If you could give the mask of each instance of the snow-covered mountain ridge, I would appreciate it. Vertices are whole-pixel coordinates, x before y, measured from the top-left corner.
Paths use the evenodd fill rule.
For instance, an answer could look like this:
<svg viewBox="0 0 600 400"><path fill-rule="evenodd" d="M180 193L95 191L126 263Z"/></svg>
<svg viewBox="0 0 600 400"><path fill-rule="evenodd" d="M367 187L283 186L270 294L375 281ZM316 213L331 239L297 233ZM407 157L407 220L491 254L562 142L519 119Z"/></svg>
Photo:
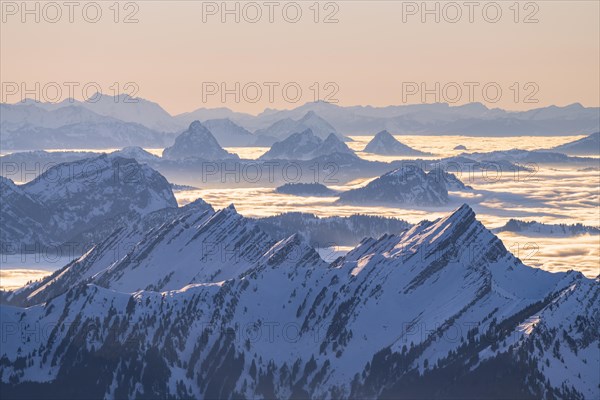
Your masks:
<svg viewBox="0 0 600 400"><path fill-rule="evenodd" d="M438 206L449 202L448 191L471 190L472 188L463 184L455 175L437 168L427 172L415 165L407 165L389 172L370 182L366 186L349 190L340 194L339 202L345 203L385 205L406 204L420 206Z"/></svg>
<svg viewBox="0 0 600 400"><path fill-rule="evenodd" d="M355 249L328 266L298 234L266 246L247 264L233 264L220 281L176 279L155 290L133 290L145 286L143 269L162 266L162 276L209 275L219 260L197 263L202 249L190 239L203 234L247 248L262 235L232 209L195 211L161 227L135 245L129 265L119 263L39 305L25 309L1 305L2 322L14 326L0 355L0 378L4 394L31 395L44 390L60 395L89 395L95 397L193 397L197 398L264 397L358 397L362 398L465 395L486 396L492 393L523 394L529 397L588 398L598 395L600 283L574 272L556 274L525 266L508 252L500 240L476 220L475 214L466 204L442 219L422 222L401 233L363 240ZM35 337L35 326L49 327L45 336ZM196 257L177 261L181 249ZM464 384L482 379L487 384L480 386ZM499 375L490 371L510 371Z"/></svg>
<svg viewBox="0 0 600 400"><path fill-rule="evenodd" d="M48 168L34 179L23 185L15 185L10 179L2 178L2 206L0 216L3 222L1 231L3 244L15 244L11 251L20 251L22 246L37 247L38 252L48 251L45 246L63 244L71 239L79 241L78 235L95 228L112 219L120 217L133 221L146 214L168 207L177 207L177 203L167 180L153 169L132 159L103 154L95 157L62 163ZM3 245L2 252L8 252L7 248Z"/></svg>

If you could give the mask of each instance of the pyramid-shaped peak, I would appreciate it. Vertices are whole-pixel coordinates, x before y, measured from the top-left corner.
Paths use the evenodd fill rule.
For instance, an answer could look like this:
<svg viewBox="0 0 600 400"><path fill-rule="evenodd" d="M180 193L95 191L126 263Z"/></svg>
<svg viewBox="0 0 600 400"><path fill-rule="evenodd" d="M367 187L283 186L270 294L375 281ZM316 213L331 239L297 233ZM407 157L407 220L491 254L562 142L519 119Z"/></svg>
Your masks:
<svg viewBox="0 0 600 400"><path fill-rule="evenodd" d="M265 255L267 264L271 267L277 267L286 266L293 269L304 268L324 267L327 265L320 257L314 248L311 247L304 236L298 233L295 233L290 236L279 241L272 246Z"/></svg>
<svg viewBox="0 0 600 400"><path fill-rule="evenodd" d="M334 133L331 133L326 137L325 142L331 141L343 143L338 136Z"/></svg>
<svg viewBox="0 0 600 400"><path fill-rule="evenodd" d="M384 137L392 137L393 139L393 135L386 130L383 130L379 132L374 136L377 137L381 138Z"/></svg>
<svg viewBox="0 0 600 400"><path fill-rule="evenodd" d="M239 215L233 203L228 206L217 211L214 216L216 217L221 216L226 216Z"/></svg>
<svg viewBox="0 0 600 400"><path fill-rule="evenodd" d="M331 127L332 130L334 130L328 122L314 111L311 110L306 113L301 119L296 122L301 123L317 123L324 126Z"/></svg>
<svg viewBox="0 0 600 400"><path fill-rule="evenodd" d="M190 132L207 131L206 127L198 120L194 120L190 125L188 129Z"/></svg>
<svg viewBox="0 0 600 400"><path fill-rule="evenodd" d="M390 132L386 130L382 130L375 135L371 141L371 142L375 142L378 141L386 143L386 144L391 143L400 143Z"/></svg>
<svg viewBox="0 0 600 400"><path fill-rule="evenodd" d="M453 211L450 217L457 218L463 218L466 216L471 216L475 217L475 213L473 209L467 204L463 203L460 207Z"/></svg>
<svg viewBox="0 0 600 400"><path fill-rule="evenodd" d="M315 136L312 130L313 129L308 128L300 132L297 132L301 135Z"/></svg>
<svg viewBox="0 0 600 400"><path fill-rule="evenodd" d="M472 208L465 203L451 213L444 217L438 220L434 225L438 227L437 231L440 227L444 232L450 231L464 227L469 226L475 222L479 223L476 218L476 214Z"/></svg>
<svg viewBox="0 0 600 400"><path fill-rule="evenodd" d="M412 148L400 142L391 134L386 129L377 133L369 143L365 147L363 151L370 153L384 155L413 156L425 156L430 155L429 153L420 151Z"/></svg>
<svg viewBox="0 0 600 400"><path fill-rule="evenodd" d="M188 129L175 138L175 142L172 146L165 148L163 152L163 158L174 160L181 160L189 158L195 158L209 160L235 159L240 158L235 154L229 153L221 147L210 130L203 125L200 121L196 120L190 124Z"/></svg>

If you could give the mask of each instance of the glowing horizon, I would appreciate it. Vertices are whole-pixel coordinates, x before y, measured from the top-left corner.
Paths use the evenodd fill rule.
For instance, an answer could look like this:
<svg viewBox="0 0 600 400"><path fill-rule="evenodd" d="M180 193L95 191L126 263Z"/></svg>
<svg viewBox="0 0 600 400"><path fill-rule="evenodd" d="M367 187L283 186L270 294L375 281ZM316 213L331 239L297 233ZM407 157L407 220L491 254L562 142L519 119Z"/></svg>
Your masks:
<svg viewBox="0 0 600 400"><path fill-rule="evenodd" d="M600 30L597 23L599 2L526 2L516 11L509 3L501 2L501 18L493 23L492 7L485 16L481 10L493 2L480 2L469 23L467 9L461 6L461 19L451 23L454 15L444 2L427 2L427 7L440 9L437 15L409 8L420 2L370 2L357 1L321 2L317 16L309 3L279 2L281 8L292 3L300 4L303 14L297 23L290 23L274 12L272 24L266 20L266 10L261 2L263 20L253 23L244 3L226 2L232 9L239 8L239 22L235 22L236 15L208 8L214 2L177 2L177 7L171 7L172 2L153 1L122 3L117 16L108 3L102 3L102 18L96 23L86 22L78 8L72 24L67 19L66 9L62 9L62 19L54 23L47 21L55 15L40 2L39 22L35 23L35 14L22 16L22 10L7 9L7 4L20 2L4 2L0 38L1 82L24 83L27 88L50 83L76 82L81 86L94 81L103 93L129 93L158 103L172 115L203 108L226 107L234 111L256 114L266 109L289 109L317 99L330 99L343 106L360 105L382 106L456 101L452 105L480 102L488 107L519 111L553 105L562 106L579 103L587 107L600 107ZM222 98L220 92L205 96L212 83L238 94L231 93ZM292 96L296 85L303 91L298 101ZM256 102L254 82L263 90ZM288 98L283 95L283 86L292 84ZM483 96L483 86L491 84L489 95ZM74 98L82 100L81 91L76 90ZM498 98L494 93L498 87L503 92ZM271 100L268 95L270 88L275 90ZM126 8L124 4L135 4L135 8ZM138 22L123 23L128 18ZM64 89L62 98L70 97ZM132 81L136 86L124 87Z"/></svg>

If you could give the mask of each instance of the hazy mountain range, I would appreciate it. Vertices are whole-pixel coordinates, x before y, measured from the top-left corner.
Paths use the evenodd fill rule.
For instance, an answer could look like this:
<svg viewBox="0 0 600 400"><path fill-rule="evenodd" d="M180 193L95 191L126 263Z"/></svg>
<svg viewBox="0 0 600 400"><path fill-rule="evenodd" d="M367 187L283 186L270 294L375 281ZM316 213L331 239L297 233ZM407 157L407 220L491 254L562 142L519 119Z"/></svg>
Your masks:
<svg viewBox="0 0 600 400"><path fill-rule="evenodd" d="M294 134L285 140L276 143L258 160L244 160L222 148L209 130L199 122L194 122L192 127L177 137L174 145L165 149L161 158L137 146L131 146L112 152L114 156L133 158L140 163L147 164L165 176L169 181L184 185L200 187L221 187L233 184L245 187L275 187L287 183L321 183L327 185L337 185L361 178L371 178L404 166L415 166L426 171L431 170L473 172L494 171L511 175L521 171L533 174L539 164L562 165L576 165L582 168L597 168L597 158L568 156L564 154L547 151L508 150L483 153L464 153L459 156L437 159L397 160L390 162L369 161L359 157L332 133L324 142L309 131ZM94 157L98 153L75 151L38 151L12 153L0 157L2 175L17 182L27 181L40 174L47 166ZM462 183L447 190L453 191L466 189Z"/></svg>
<svg viewBox="0 0 600 400"><path fill-rule="evenodd" d="M261 160L283 159L286 160L311 160L318 157L336 153L352 155L356 157L351 149L333 133L328 134L324 140L317 136L311 129L307 129L301 132L292 134L288 137L280 141L275 142L267 152L260 157Z"/></svg>
<svg viewBox="0 0 600 400"><path fill-rule="evenodd" d="M385 129L394 134L413 134L432 135L455 134L480 136L555 135L587 134L600 130L600 109L573 104L565 107L552 106L520 112L512 112L499 109L490 109L479 103L456 106L441 103L382 107L360 106L345 107L322 102L308 103L290 110L267 110L255 116L224 109L201 109L188 113L172 116L156 103L139 98L131 98L125 95L115 97L101 95L96 102L69 100L58 103L38 103L30 100L14 104L0 104L0 122L1 144L4 149L93 148L122 147L126 145L149 147L165 147L173 143L175 136L185 130L193 120L208 121L207 126L215 130L215 135L221 146L268 146L295 133L310 129L323 140L332 132L342 139L348 135L372 135Z"/></svg>
<svg viewBox="0 0 600 400"><path fill-rule="evenodd" d="M334 127L325 120L319 116L313 111L309 111L301 118L296 120L286 117L263 129L258 129L255 133L258 143L267 144L271 144L277 141L285 139L295 133L309 130L320 139L325 140L331 135L338 135ZM348 140L341 137L340 135L340 140Z"/></svg>
<svg viewBox="0 0 600 400"><path fill-rule="evenodd" d="M132 122L126 122L116 118L97 114L82 106L70 105L47 110L36 105L12 105L0 104L0 146L4 149L51 149L74 148L107 148L134 145L148 147L163 147L172 140L171 135L157 132L141 124Z"/></svg>
<svg viewBox="0 0 600 400"><path fill-rule="evenodd" d="M459 134L477 136L557 135L576 134L588 134L599 130L600 107L585 107L577 103L562 107L551 106L516 112L495 108L491 109L480 103L472 103L460 106L452 106L445 103L390 106L383 107L363 106L344 106L323 102L311 102L290 110L266 110L256 116L235 112L222 108L213 111L220 118L228 118L251 131L262 129L285 118L299 119L311 111L330 123L338 133L345 135L373 135L377 132L384 130L397 134ZM211 109L200 109L185 116L193 115L202 121L212 115Z"/></svg>

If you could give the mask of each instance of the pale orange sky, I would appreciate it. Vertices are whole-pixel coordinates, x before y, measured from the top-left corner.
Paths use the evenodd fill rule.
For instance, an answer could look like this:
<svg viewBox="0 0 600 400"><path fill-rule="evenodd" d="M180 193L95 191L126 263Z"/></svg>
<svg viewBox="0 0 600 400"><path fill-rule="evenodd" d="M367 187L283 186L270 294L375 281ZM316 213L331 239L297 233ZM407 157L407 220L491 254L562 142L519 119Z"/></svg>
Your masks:
<svg viewBox="0 0 600 400"><path fill-rule="evenodd" d="M43 85L49 82L97 82L104 93L110 93L113 82L135 82L139 88L137 95L157 102L174 115L200 107L227 107L240 111L256 113L266 108L290 108L315 99L310 85L319 81L321 98L336 86L324 87L327 82L333 82L340 89L334 97L342 105L368 104L377 106L421 102L420 96L412 95L403 100L403 82L424 82L429 87L455 82L464 88L456 104L468 102L468 91L463 82L496 83L503 91L497 103L486 102L480 89L475 89L473 100L495 107L518 110L554 104L561 105L579 102L587 106L598 106L600 102L600 1L539 1L525 10L525 2L520 3L519 23L514 23L513 1L500 1L502 16L497 23L485 22L482 12L483 2L475 10L473 23L468 22L467 7L461 7L462 19L456 23L429 20L422 24L419 13L403 18L402 13L408 2L378 1L339 1L325 10L322 1L319 19L337 8L338 23L313 23L312 1L299 3L303 12L300 22L294 24L284 21L281 11L285 1L274 12L275 23L267 22L267 7L261 6L264 15L258 23L228 21L222 24L218 14L202 22L202 9L209 4L196 1L137 1L136 24L113 23L112 1L102 3L102 19L94 24L84 21L80 7L74 11L75 23L69 23L66 7L60 20L54 24L46 21L34 22L32 16L23 24L19 15L6 15L6 1L2 1L3 17L0 33L0 78L2 82L24 82L31 88L36 81ZM228 86L258 81L264 92L255 104L242 98L237 104L231 94L223 104L219 95L209 96L204 103L202 94L203 82L226 82ZM286 101L281 92L281 85L295 81L303 92L297 103ZM268 100L268 88L262 82L278 82L273 103ZM523 97L537 88L536 103L523 103ZM536 23L522 23L525 16L535 11ZM519 82L519 99L515 102L513 82ZM135 9L122 6L119 19ZM535 86L523 87L532 81Z"/></svg>

